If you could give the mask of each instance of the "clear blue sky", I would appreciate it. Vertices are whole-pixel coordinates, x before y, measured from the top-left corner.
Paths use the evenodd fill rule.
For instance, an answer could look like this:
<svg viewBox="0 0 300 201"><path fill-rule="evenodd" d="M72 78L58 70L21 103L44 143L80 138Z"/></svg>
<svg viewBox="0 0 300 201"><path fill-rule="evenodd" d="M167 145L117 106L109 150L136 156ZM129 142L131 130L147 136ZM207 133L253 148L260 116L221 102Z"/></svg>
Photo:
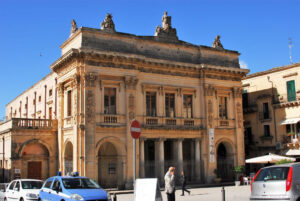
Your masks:
<svg viewBox="0 0 300 201"><path fill-rule="evenodd" d="M293 46L292 53L294 62L300 62L300 0L181 0L131 0L104 0L20 0L0 0L0 108L0 120L5 116L5 105L50 72L50 64L60 57L60 46L68 37L70 33L71 21L74 17L78 26L98 28L105 17L106 13L112 13L117 31L140 35L153 35L156 26L161 24L161 20L164 10L172 17L172 26L177 29L179 39L195 44L211 46L214 39L217 34L221 35L221 41L226 49L236 50L241 53L240 60L246 64L252 73L279 66L290 64L289 57L288 37L292 38Z"/></svg>

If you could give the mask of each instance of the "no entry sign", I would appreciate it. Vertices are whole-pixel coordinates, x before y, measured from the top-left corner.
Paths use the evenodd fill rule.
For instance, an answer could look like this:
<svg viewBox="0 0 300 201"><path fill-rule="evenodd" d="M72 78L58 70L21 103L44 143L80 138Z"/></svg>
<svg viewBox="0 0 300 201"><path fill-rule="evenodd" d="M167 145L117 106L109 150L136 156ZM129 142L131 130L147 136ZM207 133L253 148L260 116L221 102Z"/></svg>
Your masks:
<svg viewBox="0 0 300 201"><path fill-rule="evenodd" d="M136 120L133 120L131 123L130 129L131 135L134 139L138 139L140 135L141 131L140 123Z"/></svg>

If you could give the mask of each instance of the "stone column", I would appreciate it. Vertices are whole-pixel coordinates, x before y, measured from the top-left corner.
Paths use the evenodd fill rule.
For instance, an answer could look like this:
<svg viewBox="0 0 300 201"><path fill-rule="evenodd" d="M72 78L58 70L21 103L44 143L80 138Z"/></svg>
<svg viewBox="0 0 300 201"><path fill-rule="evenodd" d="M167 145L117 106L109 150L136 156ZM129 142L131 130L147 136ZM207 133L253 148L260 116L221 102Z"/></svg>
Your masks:
<svg viewBox="0 0 300 201"><path fill-rule="evenodd" d="M139 177L141 178L145 178L145 161L144 146L144 141L146 141L142 138L139 139L140 143L140 150L139 148L140 152L139 154L140 158L140 165L139 170L140 168L140 173Z"/></svg>
<svg viewBox="0 0 300 201"><path fill-rule="evenodd" d="M196 181L200 181L201 179L201 167L200 152L200 139L196 138L195 141L195 166L196 172L195 170L196 176Z"/></svg>
<svg viewBox="0 0 300 201"><path fill-rule="evenodd" d="M182 144L183 140L181 137L179 140L178 138L177 145L177 151L178 149L177 155L178 171L176 171L180 174L183 170L183 157Z"/></svg>
<svg viewBox="0 0 300 201"><path fill-rule="evenodd" d="M157 178L162 179L164 176L164 139L162 138L155 140L155 174Z"/></svg>

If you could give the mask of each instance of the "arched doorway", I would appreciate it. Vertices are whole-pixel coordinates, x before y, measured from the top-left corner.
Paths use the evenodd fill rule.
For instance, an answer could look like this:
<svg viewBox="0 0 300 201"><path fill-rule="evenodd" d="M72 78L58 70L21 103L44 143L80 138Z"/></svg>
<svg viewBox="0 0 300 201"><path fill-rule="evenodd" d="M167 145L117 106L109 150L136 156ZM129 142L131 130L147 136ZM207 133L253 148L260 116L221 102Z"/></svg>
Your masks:
<svg viewBox="0 0 300 201"><path fill-rule="evenodd" d="M65 145L64 160L64 174L66 175L73 172L73 146L71 142L67 142L66 147Z"/></svg>
<svg viewBox="0 0 300 201"><path fill-rule="evenodd" d="M122 180L123 176L122 175L123 168L122 167L122 161L121 157L118 156L118 153L116 148L113 143L109 142L106 142L101 145L99 150L98 153L98 181L100 185L104 188L120 188L120 184Z"/></svg>
<svg viewBox="0 0 300 201"><path fill-rule="evenodd" d="M219 144L217 150L217 170L223 182L226 181L233 181L234 179L233 169L234 165L233 153L232 148L230 144L226 142L223 142Z"/></svg>
<svg viewBox="0 0 300 201"><path fill-rule="evenodd" d="M26 171L22 173L23 177L33 179L45 179L49 177L49 152L47 148L43 145L39 143L34 142L34 143L27 144L22 151L22 162L23 170L25 170Z"/></svg>

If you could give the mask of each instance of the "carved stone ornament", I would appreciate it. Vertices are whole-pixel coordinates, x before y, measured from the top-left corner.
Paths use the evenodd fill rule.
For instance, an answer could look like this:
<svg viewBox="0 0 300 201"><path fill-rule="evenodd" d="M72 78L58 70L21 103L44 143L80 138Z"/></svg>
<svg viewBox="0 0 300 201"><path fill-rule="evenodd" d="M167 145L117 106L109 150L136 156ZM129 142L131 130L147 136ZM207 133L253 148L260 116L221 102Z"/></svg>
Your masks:
<svg viewBox="0 0 300 201"><path fill-rule="evenodd" d="M243 89L239 87L234 87L232 88L233 96L236 98L241 98L242 97Z"/></svg>
<svg viewBox="0 0 300 201"><path fill-rule="evenodd" d="M86 119L87 123L93 123L95 119L95 110L94 106L95 104L95 100L93 91L89 90L87 91L86 100Z"/></svg>
<svg viewBox="0 0 300 201"><path fill-rule="evenodd" d="M72 20L71 23L72 27L71 25L71 30L70 37L72 35L78 30L76 22L73 18Z"/></svg>
<svg viewBox="0 0 300 201"><path fill-rule="evenodd" d="M95 84L98 77L97 78L97 73L93 73L92 72L85 74L85 86L90 87L95 87Z"/></svg>
<svg viewBox="0 0 300 201"><path fill-rule="evenodd" d="M214 86L210 85L206 85L205 88L205 95L208 96L213 96L216 90Z"/></svg>
<svg viewBox="0 0 300 201"><path fill-rule="evenodd" d="M158 38L173 39L178 40L177 33L176 29L171 27L171 16L167 16L167 12L164 12L164 14L162 18L162 27L158 26L156 27L155 36L160 37Z"/></svg>
<svg viewBox="0 0 300 201"><path fill-rule="evenodd" d="M80 82L80 75L76 74L75 73L72 77L73 85L74 88L76 88Z"/></svg>
<svg viewBox="0 0 300 201"><path fill-rule="evenodd" d="M101 24L101 30L107 32L112 33L116 32L115 30L115 26L113 21L112 19L112 15L108 13L105 18L105 19Z"/></svg>
<svg viewBox="0 0 300 201"><path fill-rule="evenodd" d="M241 128L242 126L242 106L240 102L239 101L236 105L237 115L238 124L238 128Z"/></svg>
<svg viewBox="0 0 300 201"><path fill-rule="evenodd" d="M138 82L138 78L137 78L133 76L125 76L124 79L126 89L135 89Z"/></svg>
<svg viewBox="0 0 300 201"><path fill-rule="evenodd" d="M64 91L64 84L60 82L60 83L57 84L57 91L59 95L62 95Z"/></svg>
<svg viewBox="0 0 300 201"><path fill-rule="evenodd" d="M213 48L220 49L224 49L222 43L221 45L220 36L221 35L217 35L212 45Z"/></svg>

